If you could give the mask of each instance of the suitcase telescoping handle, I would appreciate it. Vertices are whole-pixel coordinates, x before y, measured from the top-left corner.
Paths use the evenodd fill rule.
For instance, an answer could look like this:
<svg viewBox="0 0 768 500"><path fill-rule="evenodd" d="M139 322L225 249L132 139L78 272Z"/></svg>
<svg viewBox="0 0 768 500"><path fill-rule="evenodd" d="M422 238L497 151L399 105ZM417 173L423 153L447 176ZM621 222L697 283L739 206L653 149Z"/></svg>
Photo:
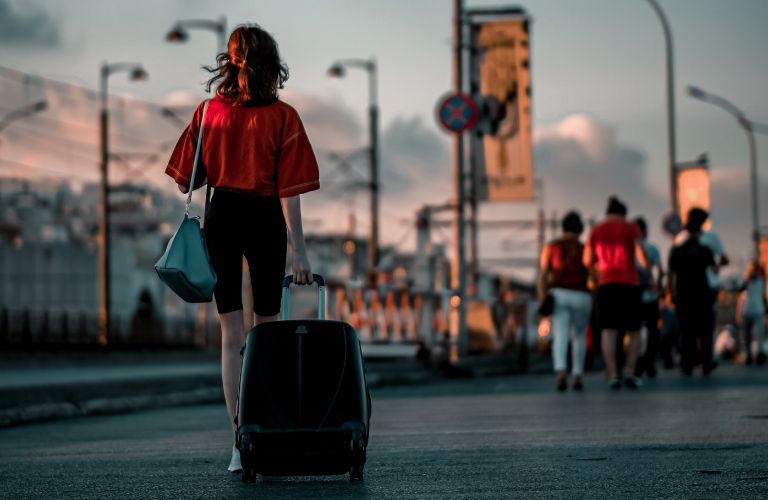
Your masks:
<svg viewBox="0 0 768 500"><path fill-rule="evenodd" d="M293 282L293 275L286 275L283 281L283 290L280 320L286 320L290 318L290 287ZM320 274L313 274L313 282L318 284L318 319L323 320L325 319L325 280Z"/></svg>

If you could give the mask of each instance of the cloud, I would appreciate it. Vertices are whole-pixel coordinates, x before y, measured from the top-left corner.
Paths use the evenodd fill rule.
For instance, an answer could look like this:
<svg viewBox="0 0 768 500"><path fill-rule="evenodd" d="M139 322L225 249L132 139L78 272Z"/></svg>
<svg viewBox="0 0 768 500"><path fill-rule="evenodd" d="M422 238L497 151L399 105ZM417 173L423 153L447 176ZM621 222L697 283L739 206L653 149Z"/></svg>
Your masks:
<svg viewBox="0 0 768 500"><path fill-rule="evenodd" d="M202 100L200 92L187 89L179 90L172 91L166 94L161 101L161 105L172 107L186 107L195 108L200 102Z"/></svg>
<svg viewBox="0 0 768 500"><path fill-rule="evenodd" d="M535 175L543 180L545 202L548 208L562 211L574 208L580 210L584 216L603 214L606 199L614 194L627 201L631 212L637 214L659 206L658 195L648 186L646 173L645 156L640 150L618 142L615 130L583 114L575 114L567 117L555 124L536 131L534 149Z"/></svg>
<svg viewBox="0 0 768 500"><path fill-rule="evenodd" d="M579 114L569 116L557 123L537 131L534 152L537 176L543 178L545 185L545 200L548 210L555 210L562 215L567 209L576 208L586 217L594 216L601 217L608 195L615 194L627 201L631 216L643 214L648 221L652 239L665 251L669 244L668 238L661 232L661 220L669 210L667 186L650 185L648 181L646 158L642 151L630 145L619 143L615 130L587 116ZM735 260L747 258L751 253L750 182L748 170L745 166L731 167L724 166L711 169L711 212L713 228L721 237L729 253ZM759 199L768 201L768 181L759 184ZM768 221L768 203L763 202L759 220ZM725 273L739 273L744 269L737 263Z"/></svg>
<svg viewBox="0 0 768 500"><path fill-rule="evenodd" d="M751 238L751 201L749 172L745 165L736 167L716 167L711 170L711 197L712 201L711 212L713 230L717 232L723 241L729 255L738 259L747 259L752 253ZM761 202L760 219L764 225L768 215L768 183L762 181L759 185L758 198ZM738 268L736 263L724 272L729 273L739 274L743 271L743 267Z"/></svg>
<svg viewBox="0 0 768 500"><path fill-rule="evenodd" d="M397 117L380 133L380 231L384 244L396 242L407 231L417 209L425 204L445 203L451 195L450 158L447 144L437 132L418 117ZM324 213L322 231L343 231L347 229L349 213L354 213L357 218L359 235L366 235L369 227L368 196L368 157L363 150L351 160L351 172L339 170L339 165L320 152L321 179L325 176L333 179L322 186L320 192L307 197L307 207L314 213ZM308 113L304 101L298 100L296 104L308 129L313 145L320 150L330 144L346 144L348 151L367 146L363 127L344 116L334 105L330 123L319 112L328 108L330 102L316 107L317 113ZM314 118L327 134L315 137L310 126ZM346 130L337 126L341 120L346 120Z"/></svg>
<svg viewBox="0 0 768 500"><path fill-rule="evenodd" d="M397 117L383 133L381 139L381 180L384 192L399 195L408 195L428 181L433 189L435 182L445 175L448 179L451 166L447 142L419 118Z"/></svg>
<svg viewBox="0 0 768 500"><path fill-rule="evenodd" d="M13 2L9 0L0 0L0 43L19 45L26 45L51 47L59 45L61 38L58 24L42 7L26 2Z"/></svg>
<svg viewBox="0 0 768 500"><path fill-rule="evenodd" d="M340 100L334 99L324 99L313 95L301 94L289 91L283 91L280 98L294 107L299 113L304 124L311 142L316 149L325 150L347 150L361 146L365 143L362 125L356 113Z"/></svg>

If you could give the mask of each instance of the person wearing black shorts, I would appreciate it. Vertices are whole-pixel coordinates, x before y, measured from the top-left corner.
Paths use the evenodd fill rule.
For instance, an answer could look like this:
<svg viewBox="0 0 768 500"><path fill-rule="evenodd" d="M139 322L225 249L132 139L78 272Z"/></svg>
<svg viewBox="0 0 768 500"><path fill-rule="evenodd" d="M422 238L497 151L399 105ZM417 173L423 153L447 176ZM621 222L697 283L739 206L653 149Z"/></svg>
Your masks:
<svg viewBox="0 0 768 500"><path fill-rule="evenodd" d="M267 32L254 25L244 25L236 28L229 37L227 52L218 55L216 68L206 68L215 75L208 82L207 91L216 84L216 96L198 106L193 118L176 145L166 170L184 193L189 185L201 122L203 129L200 159L205 168L203 176L194 183L195 189L207 182L215 190L203 224L211 264L218 277L214 295L222 330L222 382L231 427L234 432L241 361L240 350L245 342L246 326L276 320L279 313L287 250L290 246L294 282L298 284L312 283L312 274L306 252L302 226L300 195L320 188L317 162L298 113L289 105L278 98L278 90L288 78L288 69L281 60L276 42ZM253 296L254 318L244 318L242 298L243 258L247 259ZM234 446L228 470L238 473L241 469L239 452Z"/></svg>
<svg viewBox="0 0 768 500"><path fill-rule="evenodd" d="M242 291L243 257L247 260L253 294L253 311L257 317L272 317L279 314L283 279L286 262L287 239L286 226L279 198L253 194L248 192L225 189L215 189L206 218L204 228L211 264L217 275L217 282L214 291L218 313L223 314L243 310Z"/></svg>
<svg viewBox="0 0 768 500"><path fill-rule="evenodd" d="M604 221L594 227L584 251L584 263L590 270L597 284L596 312L598 325L601 332L601 346L607 374L612 389L620 389L622 385L616 358L618 332L625 331L629 338L629 345L626 355L623 384L628 388L637 389L641 381L635 375L636 364L641 350L640 330L642 322L642 291L639 285L638 272L636 260L645 268L646 260L641 243L642 235L638 226L625 220L627 209L625 205L615 197L611 197L608 204L607 215Z"/></svg>

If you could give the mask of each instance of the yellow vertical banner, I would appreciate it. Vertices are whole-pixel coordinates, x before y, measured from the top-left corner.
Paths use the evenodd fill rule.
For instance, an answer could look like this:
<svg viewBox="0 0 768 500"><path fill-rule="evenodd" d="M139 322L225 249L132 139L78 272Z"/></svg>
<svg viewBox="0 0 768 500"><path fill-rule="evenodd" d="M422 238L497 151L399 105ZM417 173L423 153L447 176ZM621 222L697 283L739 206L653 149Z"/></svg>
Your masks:
<svg viewBox="0 0 768 500"><path fill-rule="evenodd" d="M473 92L480 105L482 123L478 134L473 135L478 199L490 201L527 201L533 199L532 128L528 20L524 16L519 18L484 21L472 25L471 77L475 79Z"/></svg>
<svg viewBox="0 0 768 500"><path fill-rule="evenodd" d="M693 208L700 208L709 212L711 207L709 166L706 156L702 156L699 160L691 162L678 164L677 171L677 201L683 223L687 223L687 218L689 211ZM710 227L708 220L706 228Z"/></svg>

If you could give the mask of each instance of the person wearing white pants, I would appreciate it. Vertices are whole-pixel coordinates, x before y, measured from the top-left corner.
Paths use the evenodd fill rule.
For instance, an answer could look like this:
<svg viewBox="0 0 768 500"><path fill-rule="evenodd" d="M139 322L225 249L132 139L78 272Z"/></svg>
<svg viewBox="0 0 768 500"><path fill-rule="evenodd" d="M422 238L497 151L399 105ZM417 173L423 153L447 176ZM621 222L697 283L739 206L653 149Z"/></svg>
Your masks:
<svg viewBox="0 0 768 500"><path fill-rule="evenodd" d="M586 351L586 331L590 318L592 303L591 294L587 292L560 288L554 288L549 291L554 297L554 306L551 323L551 330L553 335L552 354L555 373L565 373L567 369L567 355L569 340L571 344L571 355L572 365L571 374L574 380L580 382L583 374Z"/></svg>
<svg viewBox="0 0 768 500"><path fill-rule="evenodd" d="M592 299L588 289L588 271L582 260L584 245L578 240L584 228L579 214L571 210L562 221L563 236L545 245L541 253L540 264L539 299L543 304L547 294L551 296L553 304L551 326L553 340L552 351L554 370L557 376L557 391L567 390L567 355L569 338L572 342L572 363L573 389L581 391L583 387L582 377L586 352L586 330L591 314Z"/></svg>

